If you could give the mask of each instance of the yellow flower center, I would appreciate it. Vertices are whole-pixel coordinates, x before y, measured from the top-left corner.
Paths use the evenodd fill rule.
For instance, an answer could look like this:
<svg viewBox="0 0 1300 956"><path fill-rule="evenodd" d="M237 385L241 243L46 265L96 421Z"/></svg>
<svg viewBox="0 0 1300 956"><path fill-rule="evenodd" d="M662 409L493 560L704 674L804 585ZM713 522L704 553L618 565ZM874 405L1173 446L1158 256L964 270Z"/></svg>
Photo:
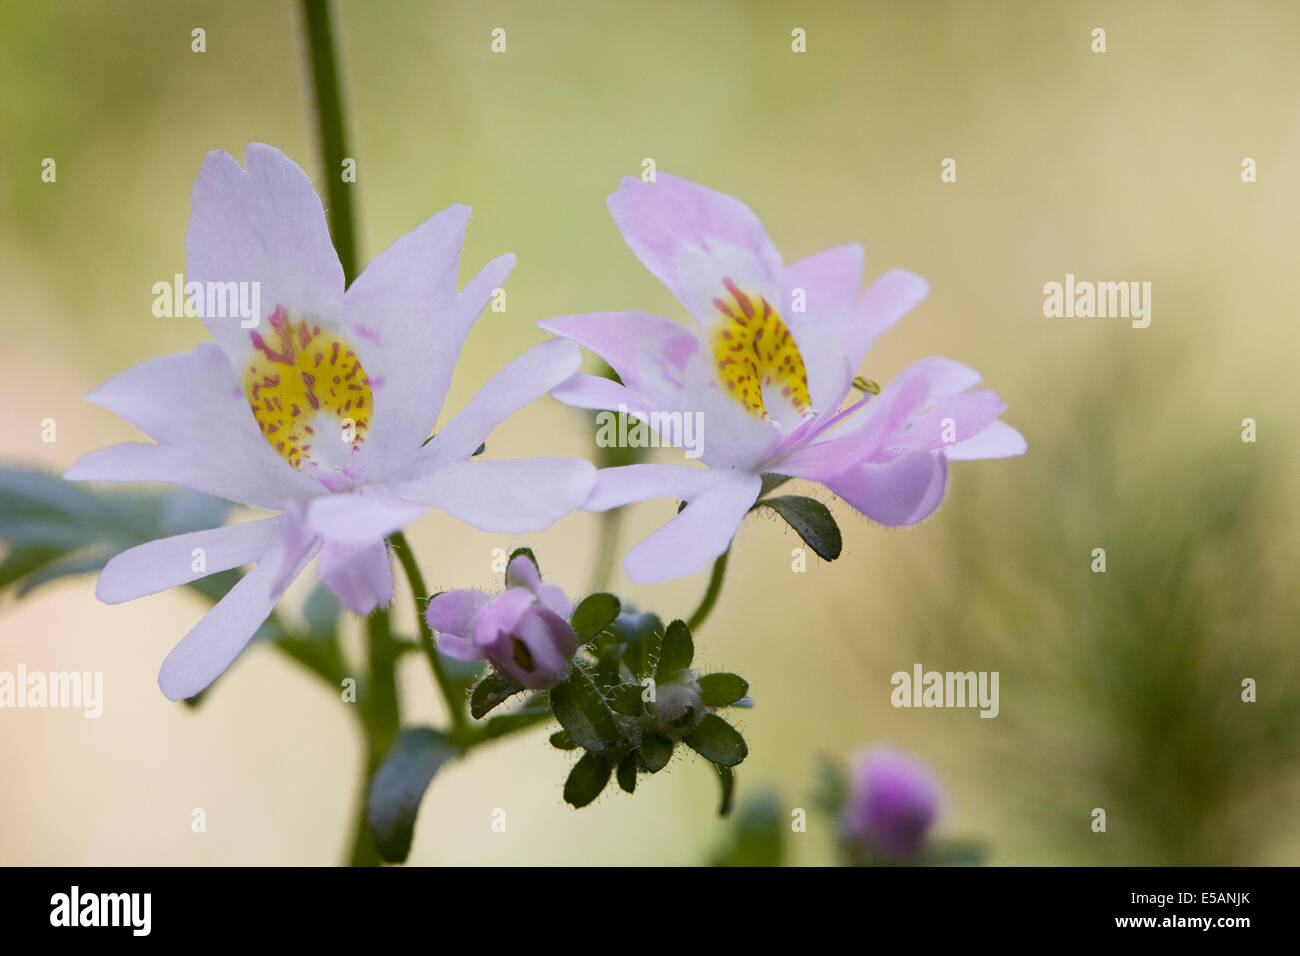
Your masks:
<svg viewBox="0 0 1300 956"><path fill-rule="evenodd" d="M760 419L772 417L767 403L782 399L801 418L813 413L807 389L806 369L797 345L779 314L763 296L752 296L739 289L731 279L723 279L727 296L711 300L723 319L713 334L711 343L720 382L751 414Z"/></svg>
<svg viewBox="0 0 1300 956"><path fill-rule="evenodd" d="M347 341L307 320L292 321L284 308L277 308L269 320L272 343L255 330L249 334L255 351L242 379L243 390L266 442L290 465L301 471L309 464L343 466L365 437L373 405L370 383L355 351Z"/></svg>

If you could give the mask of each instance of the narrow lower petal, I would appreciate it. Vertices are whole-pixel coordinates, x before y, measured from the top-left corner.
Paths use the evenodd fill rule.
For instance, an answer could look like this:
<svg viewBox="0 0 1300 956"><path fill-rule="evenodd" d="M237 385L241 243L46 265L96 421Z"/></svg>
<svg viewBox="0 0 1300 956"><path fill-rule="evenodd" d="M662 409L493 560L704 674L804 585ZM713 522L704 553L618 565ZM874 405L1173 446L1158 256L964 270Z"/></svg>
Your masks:
<svg viewBox="0 0 1300 956"><path fill-rule="evenodd" d="M943 452L918 450L885 464L862 464L826 483L831 490L869 518L887 526L903 526L915 524L933 512L942 499L947 478L947 463Z"/></svg>
<svg viewBox="0 0 1300 956"><path fill-rule="evenodd" d="M421 477L390 484L390 490L407 500L437 508L483 531L503 533L518 533L543 530L568 513L582 506L596 479L596 470L589 462L564 458L527 459L453 462L434 465Z"/></svg>
<svg viewBox="0 0 1300 956"><path fill-rule="evenodd" d="M317 568L320 577L350 611L363 616L392 601L394 582L390 557L385 542L381 540L367 544L351 545L326 540L321 550Z"/></svg>
<svg viewBox="0 0 1300 956"><path fill-rule="evenodd" d="M598 470L594 487L582 508L588 511L599 512L654 498L691 499L716 484L717 474L707 469L676 465L638 464Z"/></svg>
<svg viewBox="0 0 1300 956"><path fill-rule="evenodd" d="M282 520L277 517L159 539L134 547L112 558L102 570L96 588L96 596L104 603L117 604L191 582L216 573L260 561L272 548L283 533Z"/></svg>
<svg viewBox="0 0 1300 956"><path fill-rule="evenodd" d="M161 691L171 700L187 699L201 692L228 668L269 615L283 593L283 587L276 586L281 576L281 566L286 558L283 548L277 545L223 597L168 655L161 668L158 681ZM297 576L315 554L312 548L292 561Z"/></svg>
<svg viewBox="0 0 1300 956"><path fill-rule="evenodd" d="M727 476L689 502L688 506L665 525L630 550L624 562L624 568L630 579L637 582L663 581L702 570L727 550L742 520L758 496L762 480L756 475Z"/></svg>
<svg viewBox="0 0 1300 956"><path fill-rule="evenodd" d="M1012 457L1025 454L1027 450L1027 441L1015 428L1001 421L994 421L973 437L945 448L944 454L950 460L963 460L990 459Z"/></svg>
<svg viewBox="0 0 1300 956"><path fill-rule="evenodd" d="M461 461L470 458L496 427L508 417L558 386L576 373L581 363L581 352L574 342L563 339L551 339L531 349L505 366L484 385L461 411L424 447L421 459L435 461Z"/></svg>
<svg viewBox="0 0 1300 956"><path fill-rule="evenodd" d="M508 254L491 261L460 291L457 278L470 208L458 203L434 216L376 256L347 291L344 304L345 320L370 379L382 383L375 393L375 411L371 426L372 448L367 452L381 459L375 468L391 467L391 457L419 447L436 424L463 342L497 287L503 285L516 259Z"/></svg>
<svg viewBox="0 0 1300 956"><path fill-rule="evenodd" d="M354 492L320 496L312 500L307 508L306 524L316 534L326 540L348 545L372 544L403 528L424 514L425 508L399 498L379 488L366 488Z"/></svg>

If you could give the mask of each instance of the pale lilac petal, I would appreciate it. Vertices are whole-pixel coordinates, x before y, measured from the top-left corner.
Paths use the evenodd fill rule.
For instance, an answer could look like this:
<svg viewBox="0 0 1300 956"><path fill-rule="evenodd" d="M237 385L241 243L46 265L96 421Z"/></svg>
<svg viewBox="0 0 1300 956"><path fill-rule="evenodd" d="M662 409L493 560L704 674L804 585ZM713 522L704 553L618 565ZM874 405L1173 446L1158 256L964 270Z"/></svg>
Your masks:
<svg viewBox="0 0 1300 956"><path fill-rule="evenodd" d="M630 408L640 408L648 404L635 398L633 393L622 385L605 377L583 373L579 373L572 376L551 391L551 396L562 403L572 407L601 410L606 409L617 410L621 404Z"/></svg>
<svg viewBox="0 0 1300 956"><path fill-rule="evenodd" d="M665 173L659 173L652 185L630 177L623 180L618 190L608 197L608 205L629 246L647 268L668 287L700 321L708 321L713 314L712 298L722 293L722 277L731 278L741 289L773 299L781 294L782 261L757 217L742 201Z"/></svg>
<svg viewBox="0 0 1300 956"><path fill-rule="evenodd" d="M434 596L430 601L426 610L426 619L430 627L441 634L447 633L464 637L471 634L474 617L489 600L489 596L483 592L473 589L457 589Z"/></svg>
<svg viewBox="0 0 1300 956"><path fill-rule="evenodd" d="M637 464L600 469L597 474L595 485L583 506L583 510L599 512L654 498L690 499L716 484L716 474L708 469L679 465Z"/></svg>
<svg viewBox="0 0 1300 956"><path fill-rule="evenodd" d="M959 363L940 357L931 357L915 363L904 371L865 406L829 437L798 449L779 461L769 463L765 469L776 473L823 482L873 456L898 435L910 421L928 410L941 398L957 393L978 383L980 378L976 371Z"/></svg>
<svg viewBox="0 0 1300 956"><path fill-rule="evenodd" d="M1015 428L1001 421L995 421L971 438L946 448L944 454L950 460L962 460L989 459L1011 457L1025 454L1027 449L1026 440Z"/></svg>
<svg viewBox="0 0 1300 956"><path fill-rule="evenodd" d="M470 639L446 632L438 632L436 639L437 647L440 652L462 662L471 662L481 660L486 656L484 650L477 645Z"/></svg>
<svg viewBox="0 0 1300 956"><path fill-rule="evenodd" d="M100 573L95 594L104 603L117 604L191 582L216 573L260 561L283 535L282 518L271 518L154 540L122 552L110 560ZM201 570L194 570L201 557Z"/></svg>
<svg viewBox="0 0 1300 956"><path fill-rule="evenodd" d="M418 448L434 427L464 340L496 288L502 285L514 264L514 255L504 255L490 262L460 291L458 287L458 272L470 207L454 204L393 243L367 266L345 294L345 321L373 387L375 408L366 453L379 459L375 467L382 470Z"/></svg>
<svg viewBox="0 0 1300 956"><path fill-rule="evenodd" d="M228 668L269 615L283 593L283 588L274 585L281 577L281 565L287 557L281 544L275 547L222 598L167 656L161 668L158 683L165 696L172 700L188 699L203 690ZM288 557L295 569L295 578L316 553L313 547L304 554Z"/></svg>
<svg viewBox="0 0 1300 956"><path fill-rule="evenodd" d="M614 312L573 315L544 320L537 323L542 329L570 339L603 358L617 374L624 386L655 410L683 409L694 384L688 381L691 360L700 349L698 337L686 328L667 319L641 312ZM617 402L606 407L617 409Z"/></svg>
<svg viewBox="0 0 1300 956"><path fill-rule="evenodd" d="M561 588L553 584L541 584L535 591L539 604L548 609L567 621L573 606Z"/></svg>
<svg viewBox="0 0 1300 956"><path fill-rule="evenodd" d="M320 484L290 467L266 442L222 352L213 343L203 343L189 352L161 356L131 368L88 394L87 400L119 415L162 444L127 443L91 452L74 465L65 476L68 480L173 482L235 502L275 510L283 509L285 501L321 493Z"/></svg>
<svg viewBox="0 0 1300 956"><path fill-rule="evenodd" d="M919 449L885 464L861 464L825 483L832 491L869 518L887 526L903 526L917 523L932 513L942 499L947 477L947 463L943 453Z"/></svg>
<svg viewBox="0 0 1300 956"><path fill-rule="evenodd" d="M878 461L894 458L914 450L947 448L974 437L994 422L1007 406L996 393L988 390L961 393L940 398L930 410L917 417L902 429L894 432L873 460ZM948 432L954 436L950 441L944 439Z"/></svg>
<svg viewBox="0 0 1300 956"><path fill-rule="evenodd" d="M349 610L358 615L367 615L378 607L388 604L393 597L394 581L387 545L382 540L364 544L346 544L327 540L321 549L317 567L320 577Z"/></svg>
<svg viewBox="0 0 1300 956"><path fill-rule="evenodd" d="M537 458L531 459L450 462L433 466L423 476L389 485L390 489L402 498L439 509L483 531L505 533L518 533L543 530L568 513L582 506L595 482L596 470L589 462L565 458Z"/></svg>
<svg viewBox="0 0 1300 956"><path fill-rule="evenodd" d="M541 579L537 567L531 559L525 554L520 554L511 560L506 570L505 581L508 588L524 587L536 593L541 586Z"/></svg>
<svg viewBox="0 0 1300 956"><path fill-rule="evenodd" d="M469 459L498 425L511 415L547 393L577 372L581 362L581 352L574 342L563 339L551 339L531 349L508 364L496 374L475 394L461 411L425 446L420 459L443 462Z"/></svg>
<svg viewBox="0 0 1300 956"><path fill-rule="evenodd" d="M494 643L499 635L511 633L527 610L535 605L535 596L527 588L513 588L493 598L483 605L475 617L473 624L473 639L477 645L486 647Z"/></svg>
<svg viewBox="0 0 1300 956"><path fill-rule="evenodd" d="M254 142L246 148L244 169L229 153L218 150L207 153L191 193L191 213L186 237L187 281L259 283L260 303L259 327L265 328L265 321L279 305L295 316L308 316L323 322L337 322L344 290L344 276L329 234L321 202L307 175L278 149ZM204 324L237 368L251 349L250 329L241 327L240 317L204 317Z"/></svg>
<svg viewBox="0 0 1300 956"><path fill-rule="evenodd" d="M929 282L903 269L895 269L878 278L864 293L856 309L854 319L848 324L845 347L851 367L857 369L872 346L881 335L929 295Z"/></svg>
<svg viewBox="0 0 1300 956"><path fill-rule="evenodd" d="M864 248L859 242L826 249L787 267L784 272L785 295L779 309L788 320L800 314L793 311L796 290L802 290L806 314L810 321L835 325L846 321L854 311L862 285L864 268Z"/></svg>
<svg viewBox="0 0 1300 956"><path fill-rule="evenodd" d="M624 568L629 578L636 582L655 582L690 574L705 568L728 548L743 518L757 498L761 487L759 475L725 475L709 489L693 499L686 508L666 524L630 550L624 561Z"/></svg>
<svg viewBox="0 0 1300 956"><path fill-rule="evenodd" d="M510 650L503 647L492 656L493 665L521 686L540 690L554 686L569 670L570 662L578 643L576 635L568 623L543 607L532 605L509 632L512 639ZM524 668L513 652L513 640L517 640L527 648L532 664L531 668Z"/></svg>
<svg viewBox="0 0 1300 956"><path fill-rule="evenodd" d="M380 488L364 488L359 491L320 496L312 500L307 510L306 520L309 528L326 540L353 545L374 543L405 527L425 513L426 508L396 497Z"/></svg>

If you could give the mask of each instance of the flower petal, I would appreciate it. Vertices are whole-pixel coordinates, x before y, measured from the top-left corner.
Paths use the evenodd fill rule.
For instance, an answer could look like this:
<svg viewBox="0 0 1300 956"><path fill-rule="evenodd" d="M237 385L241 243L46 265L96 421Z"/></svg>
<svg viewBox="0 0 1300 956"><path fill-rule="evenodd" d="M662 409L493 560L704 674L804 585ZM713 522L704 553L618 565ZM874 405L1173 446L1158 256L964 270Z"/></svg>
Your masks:
<svg viewBox="0 0 1300 956"><path fill-rule="evenodd" d="M350 545L372 544L403 528L424 514L425 508L399 498L379 488L364 488L354 493L341 493L317 497L308 506L306 520L308 527L327 541Z"/></svg>
<svg viewBox="0 0 1300 956"><path fill-rule="evenodd" d="M624 561L624 569L630 579L636 582L662 581L696 572L706 567L728 548L743 518L758 496L761 486L760 476L735 474L723 477L688 503L687 507L666 524L630 550Z"/></svg>
<svg viewBox="0 0 1300 956"><path fill-rule="evenodd" d="M392 600L394 584L391 562L386 543L381 540L363 544L350 544L326 540L321 549L317 570L321 578L339 599L354 613L363 616Z"/></svg>
<svg viewBox="0 0 1300 956"><path fill-rule="evenodd" d="M457 589L433 596L426 609L426 621L433 630L441 634L451 634L463 637L471 635L474 617L490 598L486 593L473 589Z"/></svg>
<svg viewBox="0 0 1300 956"><path fill-rule="evenodd" d="M286 500L323 493L319 483L289 466L265 441L221 350L213 343L203 343L190 352L160 356L129 369L88 394L87 400L122 417L162 444L126 443L90 452L64 475L69 480L114 481L161 481L177 483L224 499L274 510L282 509Z"/></svg>
<svg viewBox="0 0 1300 956"><path fill-rule="evenodd" d="M254 142L246 148L244 169L229 153L216 149L206 155L191 193L191 213L186 237L187 281L202 283L257 283L260 301L259 327L279 305L294 314L336 323L344 290L344 275L329 234L321 202L306 174L278 149ZM250 329L242 327L240 317L206 317L202 320L237 369L251 348Z"/></svg>
<svg viewBox="0 0 1300 956"><path fill-rule="evenodd" d="M864 268L864 248L859 242L826 249L785 268L783 306L789 308L795 297L796 290L802 290L805 307L804 312L786 315L788 325L793 317L806 314L811 321L836 326L848 320L853 314L862 284Z"/></svg>
<svg viewBox="0 0 1300 956"><path fill-rule="evenodd" d="M712 299L721 293L723 277L731 278L739 287L774 300L781 294L782 260L755 214L740 200L671 175L660 172L652 185L631 177L623 179L619 189L608 197L608 206L629 246L647 268L669 288L700 322L712 321L714 314Z"/></svg>
<svg viewBox="0 0 1300 956"><path fill-rule="evenodd" d="M861 464L825 483L836 494L871 519L888 526L902 526L914 524L928 516L940 504L946 483L947 463L944 453L922 449L883 464Z"/></svg>
<svg viewBox="0 0 1300 956"><path fill-rule="evenodd" d="M595 481L596 470L589 462L565 458L527 459L449 462L434 465L422 476L390 484L389 489L404 499L437 508L483 531L505 533L517 533L542 530L583 504Z"/></svg>
<svg viewBox="0 0 1300 956"><path fill-rule="evenodd" d="M118 604L191 582L216 573L256 562L266 555L283 533L282 520L277 517L162 538L134 547L115 556L103 568L96 587L96 596L105 604ZM193 565L201 558L195 551L201 551L202 570L196 571Z"/></svg>
<svg viewBox="0 0 1300 956"><path fill-rule="evenodd" d="M1011 457L1026 454L1027 444L1025 439L1015 428L1001 421L994 421L974 436L959 443L946 447L944 453L949 460L963 460L986 459Z"/></svg>
<svg viewBox="0 0 1300 956"><path fill-rule="evenodd" d="M681 465L636 464L601 469L597 472L595 484L588 498L582 506L583 510L598 512L653 498L673 498L685 500L695 497L714 485L718 474L706 469Z"/></svg>
<svg viewBox="0 0 1300 956"><path fill-rule="evenodd" d="M287 555L281 542L271 549L254 568L239 581L170 652L161 668L158 681L161 690L171 701L193 697L208 686L230 666L268 616L283 593L283 586L276 586L284 563L288 560L295 569L289 580L298 575L315 554L314 546L302 554Z"/></svg>
<svg viewBox="0 0 1300 956"><path fill-rule="evenodd" d="M508 254L491 261L460 291L457 278L470 207L458 204L447 208L396 241L370 263L347 291L344 303L345 321L375 391L375 408L368 453L378 455L389 466L419 446L432 430L447 392L461 347L473 324L514 265L515 257Z"/></svg>
<svg viewBox="0 0 1300 956"><path fill-rule="evenodd" d="M531 349L512 361L497 373L475 394L461 411L425 445L421 459L431 461L463 461L468 459L502 421L562 383L577 371L581 363L581 353L576 343L563 339L551 339Z"/></svg>
<svg viewBox="0 0 1300 956"><path fill-rule="evenodd" d="M880 277L866 290L857 306L854 318L846 328L845 350L853 369L857 370L871 347L883 333L928 296L930 287L926 280L903 269L894 269Z"/></svg>

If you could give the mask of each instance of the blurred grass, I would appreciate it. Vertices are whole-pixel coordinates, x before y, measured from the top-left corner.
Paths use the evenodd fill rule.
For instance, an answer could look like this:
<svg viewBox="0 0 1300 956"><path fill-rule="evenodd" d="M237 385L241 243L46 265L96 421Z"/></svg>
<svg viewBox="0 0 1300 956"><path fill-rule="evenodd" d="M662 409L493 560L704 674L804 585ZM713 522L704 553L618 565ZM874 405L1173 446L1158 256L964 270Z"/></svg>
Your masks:
<svg viewBox="0 0 1300 956"><path fill-rule="evenodd" d="M832 502L846 535L843 559L790 573L791 532L758 516L742 529L720 605L699 642L704 662L745 672L758 704L744 727L753 754L739 775L740 794L771 788L790 806L807 806L815 752L850 753L864 742L891 737L938 765L951 793L943 829L987 841L997 862L1296 862L1295 761L1296 357L1300 352L1295 224L1300 218L1300 7L1292 3L692 3L386 3L343 4L341 40L355 148L362 262L451 201L474 204L461 278L504 250L518 254L506 314L487 314L468 342L447 409L540 336L535 319L579 311L631 308L686 317L622 243L602 199L643 160L742 197L755 208L789 262L837 242L864 241L871 275L902 265L931 280L932 297L878 345L861 372L883 382L922 355L945 354L980 368L1030 442L1025 460L957 464L946 503L931 521L905 532L877 528ZM0 327L7 343L0 455L54 469L133 430L81 397L121 368L205 337L197 324L151 316L152 284L182 270L189 189L205 151L263 141L282 147L320 182L292 5L236 3L2 3L0 17ZM0 612L0 664L104 666L114 693L99 734L33 713L5 714L0 765L17 768L0 809L31 826L0 831L0 861L112 862L127 844L136 862L333 861L346 819L354 754L337 706L272 660L252 654L193 722L151 697L157 664L198 612L178 597L99 608L83 578ZM576 815L558 797L566 758L526 738L454 770L427 799L415 861L693 862L725 843L708 774L664 773L633 800L609 799ZM411 534L432 585L482 585L493 547L533 544L558 581L574 592L589 578L596 521L582 514L529 541L477 534L435 515ZM1002 670L1003 716L892 710L887 677L917 660L937 669ZM1070 271L1083 278L1153 282L1154 322L1143 331L1114 320L1045 321L1040 287ZM505 425L489 442L493 454L594 454L588 419L544 401ZM202 801L232 825L200 850L167 837L156 822ZM617 575L614 588L668 616L692 607L704 580L632 588ZM631 509L622 528L625 548L671 514L671 501ZM787 848L791 862L828 861L828 833L814 825ZM417 669L403 677L418 720L438 719ZM508 838L486 828L494 806L512 811ZM1259 703L1239 703L1241 676L1259 680ZM1108 548L1108 574L1086 572L1094 546ZM1108 54L1087 51L1092 27L1108 29ZM1108 808L1108 834L1087 830L1092 807ZM1240 444L1240 419L1259 421L1259 444ZM1241 157L1258 159L1259 183L1240 183ZM808 54L788 52L792 27L807 29ZM958 183L939 183L939 161L957 158ZM43 157L58 160L58 183L39 182ZM495 26L507 28L508 54L488 50ZM42 418L58 420L58 443L39 441ZM206 28L208 53L190 53L190 31ZM81 802L89 776L101 803L93 814Z"/></svg>

